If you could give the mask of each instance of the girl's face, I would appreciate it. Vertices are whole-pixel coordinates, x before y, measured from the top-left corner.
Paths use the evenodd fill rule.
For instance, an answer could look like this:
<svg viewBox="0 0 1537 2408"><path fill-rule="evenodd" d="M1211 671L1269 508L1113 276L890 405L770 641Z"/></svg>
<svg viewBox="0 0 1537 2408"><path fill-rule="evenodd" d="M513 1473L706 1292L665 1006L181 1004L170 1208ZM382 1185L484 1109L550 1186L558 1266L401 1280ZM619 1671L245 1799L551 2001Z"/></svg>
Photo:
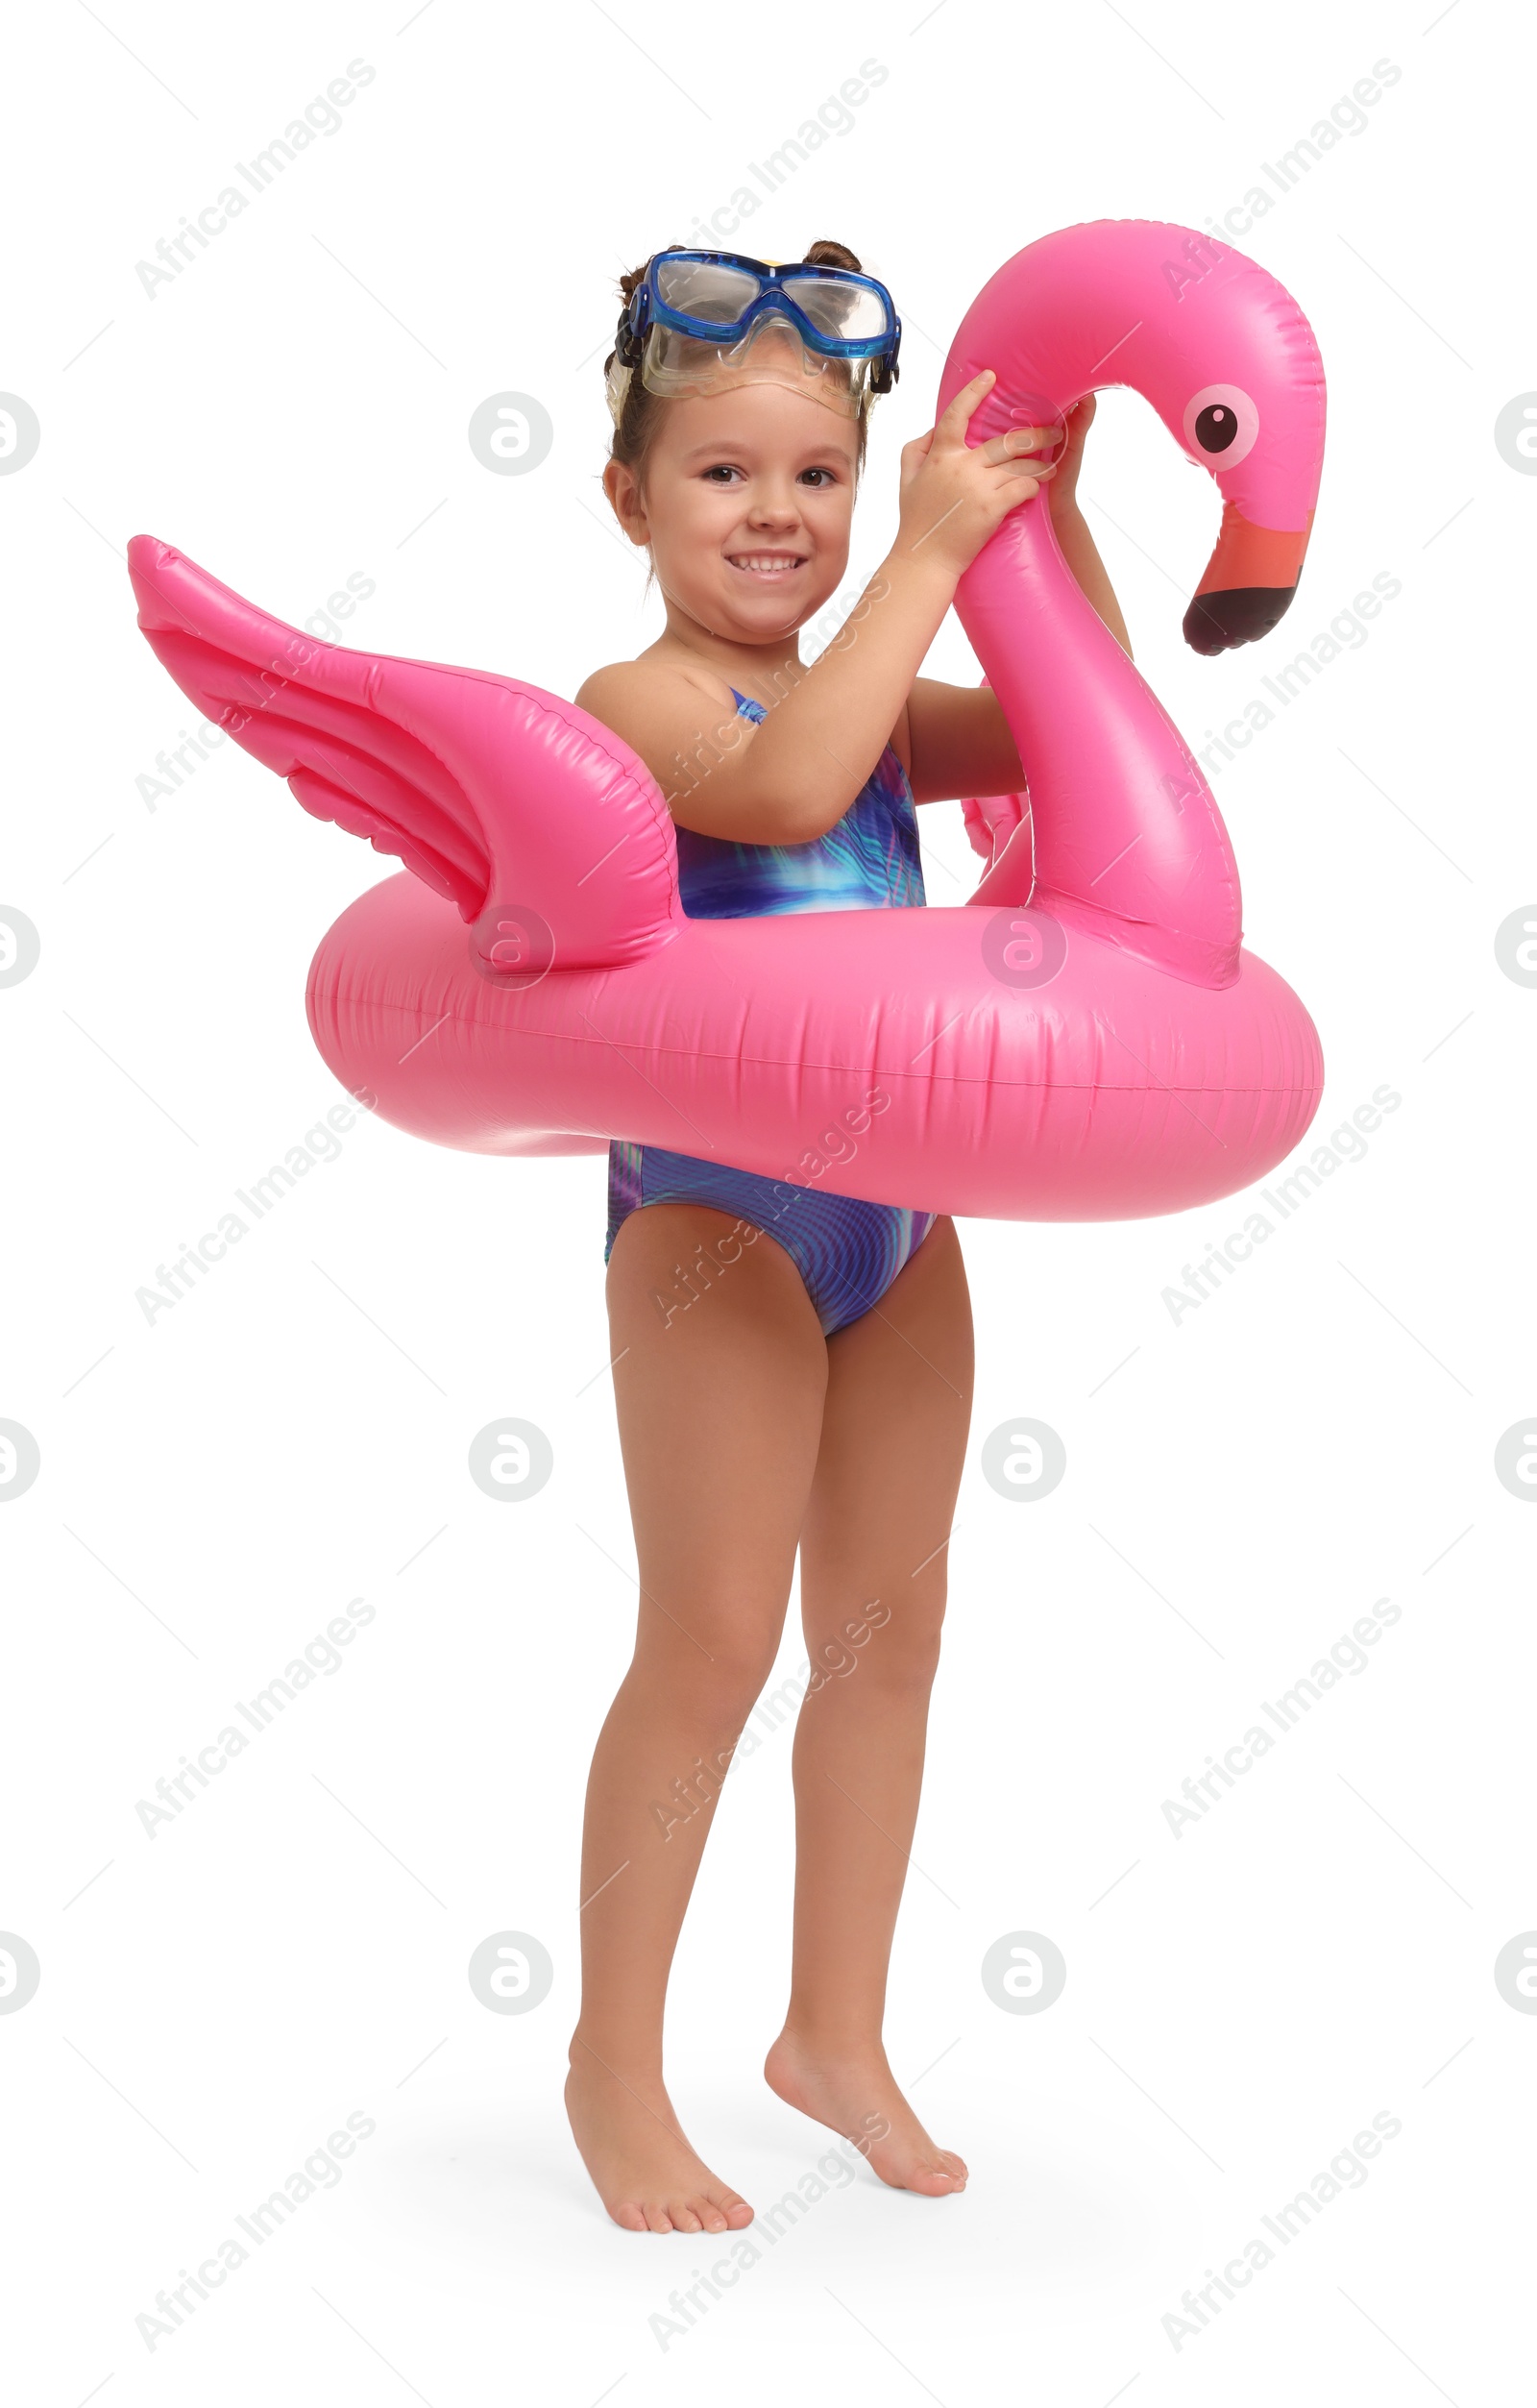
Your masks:
<svg viewBox="0 0 1537 2408"><path fill-rule="evenodd" d="M650 547L656 576L669 602L715 635L746 646L772 644L799 627L836 590L846 569L857 462L857 424L780 382L769 381L670 401L647 461L645 501L637 495L633 472L611 463L603 481L628 534Z"/></svg>

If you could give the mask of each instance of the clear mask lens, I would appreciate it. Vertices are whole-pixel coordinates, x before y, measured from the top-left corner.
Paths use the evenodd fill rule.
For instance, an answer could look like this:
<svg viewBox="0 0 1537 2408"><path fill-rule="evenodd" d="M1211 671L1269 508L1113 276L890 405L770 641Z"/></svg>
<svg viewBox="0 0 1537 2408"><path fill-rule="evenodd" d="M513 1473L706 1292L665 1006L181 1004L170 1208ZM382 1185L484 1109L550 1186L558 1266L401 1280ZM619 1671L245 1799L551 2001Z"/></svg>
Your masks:
<svg viewBox="0 0 1537 2408"><path fill-rule="evenodd" d="M760 293L759 279L748 271L721 263L672 258L657 263L656 285L660 301L679 313L726 325L736 323Z"/></svg>
<svg viewBox="0 0 1537 2408"><path fill-rule="evenodd" d="M783 289L819 332L834 339L848 340L871 339L884 333L886 320L879 295L861 285L821 278L786 278Z"/></svg>

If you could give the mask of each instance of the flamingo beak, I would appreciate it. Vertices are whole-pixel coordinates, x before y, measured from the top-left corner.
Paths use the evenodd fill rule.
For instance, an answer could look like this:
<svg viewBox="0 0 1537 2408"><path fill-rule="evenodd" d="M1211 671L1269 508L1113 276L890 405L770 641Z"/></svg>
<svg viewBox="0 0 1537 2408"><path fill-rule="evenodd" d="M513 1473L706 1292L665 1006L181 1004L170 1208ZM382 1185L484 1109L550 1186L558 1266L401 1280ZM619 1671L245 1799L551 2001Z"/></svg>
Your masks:
<svg viewBox="0 0 1537 2408"><path fill-rule="evenodd" d="M1218 542L1183 620L1183 637L1196 652L1209 657L1257 639L1276 626L1292 602L1309 537L1313 514L1311 508L1302 530L1277 530L1250 523L1231 501L1224 507Z"/></svg>

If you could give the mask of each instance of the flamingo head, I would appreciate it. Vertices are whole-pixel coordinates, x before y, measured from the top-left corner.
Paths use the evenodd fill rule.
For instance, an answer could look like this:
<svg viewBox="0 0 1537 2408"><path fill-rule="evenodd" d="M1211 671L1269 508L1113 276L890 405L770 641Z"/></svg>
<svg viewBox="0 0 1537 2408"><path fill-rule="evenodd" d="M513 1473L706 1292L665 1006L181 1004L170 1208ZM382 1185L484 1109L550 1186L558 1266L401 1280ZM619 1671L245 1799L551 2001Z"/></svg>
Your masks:
<svg viewBox="0 0 1537 2408"><path fill-rule="evenodd" d="M1309 537L1323 463L1326 390L1318 346L1297 303L1267 271L1228 245L1175 224L1142 220L1101 220L1045 235L1005 263L981 293L958 331L940 384L940 408L980 367L992 367L999 381L972 416L967 440L980 441L1028 418L1049 424L1087 392L1121 383L1141 392L1189 460L1210 471L1224 502L1219 538L1183 619L1183 636L1194 650L1208 656L1256 639L1278 624L1293 598Z"/></svg>
<svg viewBox="0 0 1537 2408"><path fill-rule="evenodd" d="M1294 300L1269 273L1229 247L1169 227L1161 233L1183 233L1179 248L1165 245L1161 267L1170 340L1149 347L1145 391L1190 461L1208 470L1222 494L1222 518L1216 544L1184 616L1182 632L1192 649L1208 657L1257 639L1277 625L1294 598L1311 529L1323 459L1326 392L1322 362L1310 329Z"/></svg>

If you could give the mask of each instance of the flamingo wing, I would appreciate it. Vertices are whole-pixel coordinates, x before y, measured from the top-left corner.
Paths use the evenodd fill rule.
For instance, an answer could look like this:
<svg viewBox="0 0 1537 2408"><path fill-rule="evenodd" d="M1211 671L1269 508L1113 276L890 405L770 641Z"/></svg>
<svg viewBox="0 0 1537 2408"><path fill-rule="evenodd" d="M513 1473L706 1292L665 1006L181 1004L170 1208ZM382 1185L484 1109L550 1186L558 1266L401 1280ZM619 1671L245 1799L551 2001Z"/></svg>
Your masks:
<svg viewBox="0 0 1537 2408"><path fill-rule="evenodd" d="M668 942L681 922L672 821L649 770L617 735L574 705L516 678L348 650L314 638L259 610L167 544L139 534L128 553L142 632L172 677L201 712L286 782L304 808L393 855L471 922L521 914L546 923L553 957L565 968L603 967L631 961Z"/></svg>

